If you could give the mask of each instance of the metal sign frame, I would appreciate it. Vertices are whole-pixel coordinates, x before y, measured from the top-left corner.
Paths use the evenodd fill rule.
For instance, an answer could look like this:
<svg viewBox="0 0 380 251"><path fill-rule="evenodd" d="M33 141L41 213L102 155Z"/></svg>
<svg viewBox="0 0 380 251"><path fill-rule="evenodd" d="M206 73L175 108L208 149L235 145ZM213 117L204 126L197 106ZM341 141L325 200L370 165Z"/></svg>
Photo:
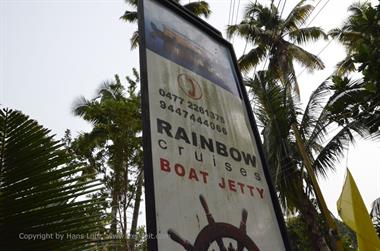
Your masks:
<svg viewBox="0 0 380 251"><path fill-rule="evenodd" d="M142 105L143 135L144 163L145 192L146 208L146 218L147 230L148 250L158 250L157 233L155 198L152 155L151 129L150 120L148 79L147 66L147 61L145 33L144 10L144 0L140 0L138 7L138 19L139 41L141 87ZM276 218L281 234L284 245L286 250L291 250L288 239L283 215L271 180L267 164L262 147L261 139L245 87L243 85L243 79L237 64L237 59L232 44L223 38L221 33L216 29L201 19L197 17L177 3L170 0L153 0L176 14L206 33L218 42L227 48L232 58L232 62L238 81L238 89L241 97L247 110L249 121L255 138L260 159L261 159L262 167L276 216Z"/></svg>

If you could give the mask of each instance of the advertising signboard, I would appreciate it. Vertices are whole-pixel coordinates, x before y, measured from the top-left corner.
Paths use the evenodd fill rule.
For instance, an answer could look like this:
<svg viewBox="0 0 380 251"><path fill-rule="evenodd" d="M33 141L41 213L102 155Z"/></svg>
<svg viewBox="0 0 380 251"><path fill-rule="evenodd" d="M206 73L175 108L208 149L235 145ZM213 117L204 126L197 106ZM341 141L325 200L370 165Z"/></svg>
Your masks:
<svg viewBox="0 0 380 251"><path fill-rule="evenodd" d="M139 13L139 25L143 107L146 205L149 250L271 250L288 250L283 223L283 219L272 189L262 155L259 136L242 82L236 66L236 61L231 45L222 38L218 32L177 5L168 1L140 0Z"/></svg>

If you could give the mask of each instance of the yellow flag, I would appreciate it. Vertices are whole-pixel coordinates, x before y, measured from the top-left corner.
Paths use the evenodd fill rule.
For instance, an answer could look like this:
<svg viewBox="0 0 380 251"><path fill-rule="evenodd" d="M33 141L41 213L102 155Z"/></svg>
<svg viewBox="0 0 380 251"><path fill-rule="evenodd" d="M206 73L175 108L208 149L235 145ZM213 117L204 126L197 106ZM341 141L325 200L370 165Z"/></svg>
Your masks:
<svg viewBox="0 0 380 251"><path fill-rule="evenodd" d="M347 174L345 182L342 191L341 195L337 202L337 206L338 212L344 223L349 226L352 230L356 232L357 239L358 243L358 251L380 251L380 241L377 235L371 220L361 196L353 178L349 170L347 168Z"/></svg>

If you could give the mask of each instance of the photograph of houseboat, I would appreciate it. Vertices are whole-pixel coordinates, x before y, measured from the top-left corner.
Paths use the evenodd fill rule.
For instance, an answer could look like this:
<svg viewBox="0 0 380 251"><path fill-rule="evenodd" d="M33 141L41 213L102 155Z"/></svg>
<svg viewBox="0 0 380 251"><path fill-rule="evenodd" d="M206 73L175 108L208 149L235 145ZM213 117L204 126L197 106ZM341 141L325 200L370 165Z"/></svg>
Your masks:
<svg viewBox="0 0 380 251"><path fill-rule="evenodd" d="M211 81L223 88L235 94L236 92L233 87L236 83L230 70L230 66L221 64L219 58L220 56L217 52L215 47L214 50L208 50L197 41L191 39L176 29L166 24L157 24L153 22L150 22L149 32L146 38L148 48L159 54L184 67L185 67Z"/></svg>

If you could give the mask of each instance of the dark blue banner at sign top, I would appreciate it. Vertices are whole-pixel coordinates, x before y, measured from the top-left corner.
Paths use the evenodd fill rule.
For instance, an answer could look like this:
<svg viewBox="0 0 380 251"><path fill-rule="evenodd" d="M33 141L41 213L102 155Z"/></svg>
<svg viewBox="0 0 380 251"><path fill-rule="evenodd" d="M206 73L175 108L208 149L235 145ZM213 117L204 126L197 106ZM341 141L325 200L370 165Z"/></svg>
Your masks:
<svg viewBox="0 0 380 251"><path fill-rule="evenodd" d="M145 33L146 47L152 51L198 74L230 92L240 97L237 87L237 78L231 70L232 66L231 57L227 49L209 36L198 29L191 24L178 17L173 13L157 5L155 9L147 9L144 11L152 13L145 13Z"/></svg>

